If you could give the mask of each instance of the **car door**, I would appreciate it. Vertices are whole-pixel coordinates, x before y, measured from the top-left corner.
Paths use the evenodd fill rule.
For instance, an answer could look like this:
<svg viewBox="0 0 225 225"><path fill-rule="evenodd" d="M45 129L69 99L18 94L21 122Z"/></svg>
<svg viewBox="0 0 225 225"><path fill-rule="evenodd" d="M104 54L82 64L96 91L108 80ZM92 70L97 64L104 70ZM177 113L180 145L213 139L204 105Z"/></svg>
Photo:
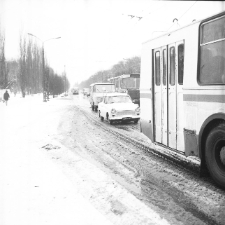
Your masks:
<svg viewBox="0 0 225 225"><path fill-rule="evenodd" d="M104 104L105 98L104 96L102 102L100 102L98 106L98 110L100 111L101 116L104 116L103 112L104 114Z"/></svg>

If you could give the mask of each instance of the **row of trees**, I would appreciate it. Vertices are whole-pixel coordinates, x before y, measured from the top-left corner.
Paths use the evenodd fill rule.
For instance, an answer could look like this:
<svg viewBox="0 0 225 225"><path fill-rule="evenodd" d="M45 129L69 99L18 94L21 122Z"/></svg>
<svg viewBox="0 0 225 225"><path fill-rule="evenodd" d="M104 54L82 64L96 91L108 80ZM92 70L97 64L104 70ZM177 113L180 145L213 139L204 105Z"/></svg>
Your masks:
<svg viewBox="0 0 225 225"><path fill-rule="evenodd" d="M69 89L69 82L64 72L62 75L57 74L49 65L45 57L43 57L43 49L38 45L32 39L22 35L20 36L19 45L19 59L15 60L7 61L5 58L5 37L4 33L0 28L0 89L10 89L15 93L20 92L24 98L26 94L34 94L43 92L43 90L46 90L47 94L57 95L62 93Z"/></svg>
<svg viewBox="0 0 225 225"><path fill-rule="evenodd" d="M130 58L119 62L116 64L109 70L100 71L96 73L86 80L80 83L79 88L87 88L91 85L90 84L97 82L108 82L108 79L114 77L119 76L123 74L140 73L140 64L141 60L140 57L135 56L135 57Z"/></svg>

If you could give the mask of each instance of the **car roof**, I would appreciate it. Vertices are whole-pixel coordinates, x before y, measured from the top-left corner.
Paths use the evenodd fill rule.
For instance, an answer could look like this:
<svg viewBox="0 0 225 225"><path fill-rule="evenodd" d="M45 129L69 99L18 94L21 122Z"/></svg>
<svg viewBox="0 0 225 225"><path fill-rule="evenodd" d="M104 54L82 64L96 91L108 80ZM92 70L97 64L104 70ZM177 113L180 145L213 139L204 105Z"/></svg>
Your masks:
<svg viewBox="0 0 225 225"><path fill-rule="evenodd" d="M107 93L103 96L113 96L111 97L116 96L130 96L126 93L115 92L111 93Z"/></svg>

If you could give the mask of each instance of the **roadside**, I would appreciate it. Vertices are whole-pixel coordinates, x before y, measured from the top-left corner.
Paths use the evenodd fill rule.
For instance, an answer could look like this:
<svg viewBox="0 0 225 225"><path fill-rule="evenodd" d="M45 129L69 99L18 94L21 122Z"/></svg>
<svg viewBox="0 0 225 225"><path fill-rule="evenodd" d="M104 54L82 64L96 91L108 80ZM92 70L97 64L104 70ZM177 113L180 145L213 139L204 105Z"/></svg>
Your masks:
<svg viewBox="0 0 225 225"><path fill-rule="evenodd" d="M18 100L16 99L12 100L6 108L1 107L0 118L1 129L0 134L1 139L0 144L0 176L2 179L0 181L0 224L4 225L49 224L47 225L64 224L142 224L169 224L159 215L137 199L119 184L103 171L93 164L79 155L72 152L59 142L63 137L58 135L58 127L61 121L70 118L62 118L66 111L68 106L74 103L68 98L61 98L52 99L47 103L42 103L42 96L36 96ZM62 167L65 167L63 160L69 160L73 171L71 179L63 173ZM54 163L57 159L57 154L64 156L59 165ZM95 205L91 200L91 198L95 199L93 193L98 197ZM96 209L96 204L105 211ZM83 183L87 187L83 193ZM79 143L76 143L76 147L79 152ZM101 198L107 198L107 201L100 201ZM90 192L86 192L89 188Z"/></svg>

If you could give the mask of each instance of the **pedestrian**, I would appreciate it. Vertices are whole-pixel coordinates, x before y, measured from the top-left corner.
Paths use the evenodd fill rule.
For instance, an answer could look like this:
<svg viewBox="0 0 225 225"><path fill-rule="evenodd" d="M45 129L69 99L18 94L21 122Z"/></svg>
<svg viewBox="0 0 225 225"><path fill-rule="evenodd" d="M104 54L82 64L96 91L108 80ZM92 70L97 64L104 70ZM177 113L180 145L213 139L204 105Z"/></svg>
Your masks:
<svg viewBox="0 0 225 225"><path fill-rule="evenodd" d="M7 92L5 92L3 97L6 103L7 106L7 101L9 100L10 96L7 90L5 91Z"/></svg>

